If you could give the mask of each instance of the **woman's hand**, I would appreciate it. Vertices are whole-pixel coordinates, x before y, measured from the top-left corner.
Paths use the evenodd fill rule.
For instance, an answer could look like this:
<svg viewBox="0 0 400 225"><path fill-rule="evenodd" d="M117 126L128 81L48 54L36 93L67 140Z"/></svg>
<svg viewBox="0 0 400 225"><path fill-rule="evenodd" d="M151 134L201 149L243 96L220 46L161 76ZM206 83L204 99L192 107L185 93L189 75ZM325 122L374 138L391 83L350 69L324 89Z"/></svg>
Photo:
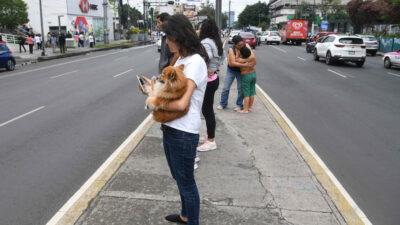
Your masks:
<svg viewBox="0 0 400 225"><path fill-rule="evenodd" d="M143 76L140 77L145 81L145 84L143 86L143 90L139 84L139 89L141 90L143 94L148 95L149 93L152 89L151 84L151 80Z"/></svg>
<svg viewBox="0 0 400 225"><path fill-rule="evenodd" d="M208 69L208 77L211 78L214 74L214 72Z"/></svg>

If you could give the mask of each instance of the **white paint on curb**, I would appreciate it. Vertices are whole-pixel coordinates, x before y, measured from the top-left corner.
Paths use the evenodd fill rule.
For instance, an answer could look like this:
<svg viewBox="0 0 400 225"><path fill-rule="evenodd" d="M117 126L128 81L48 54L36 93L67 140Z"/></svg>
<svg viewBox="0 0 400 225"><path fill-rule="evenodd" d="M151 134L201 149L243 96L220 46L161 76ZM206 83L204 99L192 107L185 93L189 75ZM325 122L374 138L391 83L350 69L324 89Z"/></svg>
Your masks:
<svg viewBox="0 0 400 225"><path fill-rule="evenodd" d="M338 189L348 202L353 209L354 209L356 213L361 219L365 225L372 225L372 224L363 212L358 206L342 185L322 160L313 149L309 143L305 139L295 126L286 115L279 107L260 86L256 84L257 88L281 116L287 124L307 150L314 158Z"/></svg>

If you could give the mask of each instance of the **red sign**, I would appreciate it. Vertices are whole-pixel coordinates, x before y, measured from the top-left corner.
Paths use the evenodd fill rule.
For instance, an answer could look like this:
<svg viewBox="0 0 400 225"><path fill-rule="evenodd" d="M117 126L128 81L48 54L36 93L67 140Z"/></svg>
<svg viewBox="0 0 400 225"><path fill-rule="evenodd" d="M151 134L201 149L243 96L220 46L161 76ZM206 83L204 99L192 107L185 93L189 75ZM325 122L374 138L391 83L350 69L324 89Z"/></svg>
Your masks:
<svg viewBox="0 0 400 225"><path fill-rule="evenodd" d="M79 6L82 12L84 13L88 13L90 8L90 4L88 0L80 0Z"/></svg>

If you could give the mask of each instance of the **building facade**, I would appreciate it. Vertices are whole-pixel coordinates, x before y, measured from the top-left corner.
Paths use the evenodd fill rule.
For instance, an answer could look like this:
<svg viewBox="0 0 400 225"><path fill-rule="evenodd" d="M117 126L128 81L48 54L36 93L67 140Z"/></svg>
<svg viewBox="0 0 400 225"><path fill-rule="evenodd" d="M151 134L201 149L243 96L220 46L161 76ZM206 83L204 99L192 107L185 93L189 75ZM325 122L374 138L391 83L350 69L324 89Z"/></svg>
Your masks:
<svg viewBox="0 0 400 225"><path fill-rule="evenodd" d="M72 35L83 32L87 36L91 33L93 33L97 41L103 41L104 37L104 28L106 28L109 40L114 40L114 26L115 10L113 5L108 4L107 9L107 19L106 26L104 26L105 22L104 17L103 0L42 0L43 25L44 33L53 32L58 33L60 29L64 33L70 32ZM28 17L30 21L27 25L34 33L41 33L40 11L39 2L38 0L23 0L27 3L28 9Z"/></svg>

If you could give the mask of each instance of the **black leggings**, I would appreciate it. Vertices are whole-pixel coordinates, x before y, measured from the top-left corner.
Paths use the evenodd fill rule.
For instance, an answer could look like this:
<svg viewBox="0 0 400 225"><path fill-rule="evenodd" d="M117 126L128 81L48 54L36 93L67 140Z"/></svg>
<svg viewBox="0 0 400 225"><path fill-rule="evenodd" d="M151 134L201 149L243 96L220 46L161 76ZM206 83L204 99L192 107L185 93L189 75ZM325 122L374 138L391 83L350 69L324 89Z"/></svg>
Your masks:
<svg viewBox="0 0 400 225"><path fill-rule="evenodd" d="M213 107L214 101L214 97L215 93L218 88L219 84L219 77L217 77L217 79L213 81L207 83L207 85L205 93L202 107L202 111L203 115L205 118L206 122L207 132L208 138L213 138L215 137L215 133L216 125L215 116Z"/></svg>

